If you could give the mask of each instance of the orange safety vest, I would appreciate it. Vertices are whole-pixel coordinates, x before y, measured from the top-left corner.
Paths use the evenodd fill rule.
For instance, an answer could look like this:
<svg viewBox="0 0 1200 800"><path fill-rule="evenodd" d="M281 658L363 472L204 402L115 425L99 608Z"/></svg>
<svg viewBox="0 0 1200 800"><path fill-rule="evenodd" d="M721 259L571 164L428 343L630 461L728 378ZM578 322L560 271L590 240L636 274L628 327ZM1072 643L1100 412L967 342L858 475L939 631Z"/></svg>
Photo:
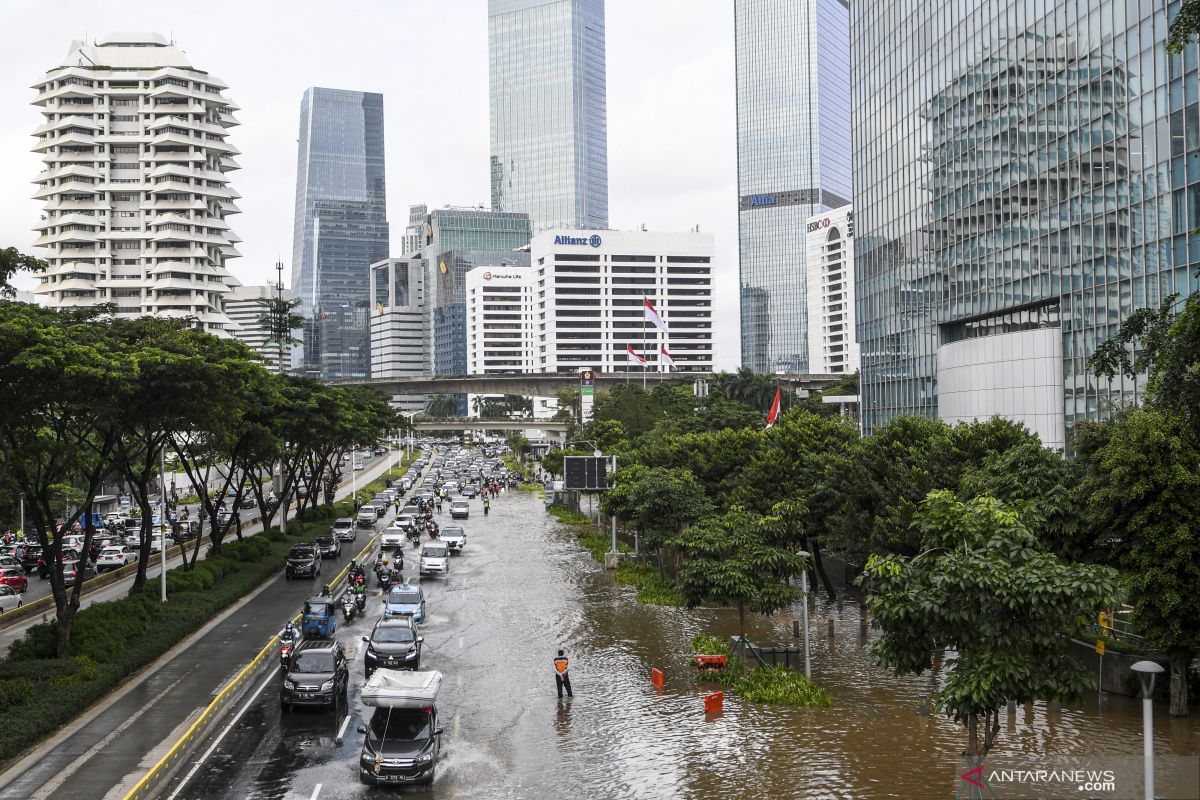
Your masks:
<svg viewBox="0 0 1200 800"><path fill-rule="evenodd" d="M556 669L559 674L566 674L568 667L568 659L564 657L556 657L553 661Z"/></svg>

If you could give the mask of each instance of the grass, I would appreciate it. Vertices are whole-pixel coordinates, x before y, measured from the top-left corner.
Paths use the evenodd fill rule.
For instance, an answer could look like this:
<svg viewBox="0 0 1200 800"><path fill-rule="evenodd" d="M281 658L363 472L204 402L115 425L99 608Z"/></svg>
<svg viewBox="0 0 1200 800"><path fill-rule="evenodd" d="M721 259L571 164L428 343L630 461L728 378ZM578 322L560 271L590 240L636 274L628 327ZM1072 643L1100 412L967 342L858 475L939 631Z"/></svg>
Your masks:
<svg viewBox="0 0 1200 800"><path fill-rule="evenodd" d="M0 660L0 708L4 708L7 724L0 727L0 771L9 765L16 756L86 710L140 668L149 663L279 572L284 556L294 542L312 539L336 518L352 515L352 501L348 499L308 512L304 521L291 520L286 536L278 528L240 541L233 537L224 541L221 553L197 562L193 570L172 569L167 576L169 603L158 602L158 581L147 581L144 592L90 606L78 612L72 627L72 657L55 658L55 622L36 625L12 645L6 658ZM381 490L386 483L381 477L359 490L369 495Z"/></svg>
<svg viewBox="0 0 1200 800"><path fill-rule="evenodd" d="M674 582L669 579L660 577L657 570L650 564L625 561L620 564L615 572L614 577L617 582L633 586L637 589L637 600L644 604L681 607L686 605L685 599Z"/></svg>
<svg viewBox="0 0 1200 800"><path fill-rule="evenodd" d="M523 482L518 484L518 490L525 492L535 492L544 495L545 490L542 484Z"/></svg>
<svg viewBox="0 0 1200 800"><path fill-rule="evenodd" d="M576 510L568 508L561 505L555 504L548 507L548 512L563 524L576 526L585 525L594 525L594 522L586 515Z"/></svg>
<svg viewBox="0 0 1200 800"><path fill-rule="evenodd" d="M710 655L724 654L728 657L728 668L722 672L712 671L705 673L705 679L720 683L749 702L809 708L824 708L832 706L832 697L827 690L808 679L802 674L781 666L759 667L746 671L740 659L730 656L730 649L719 637L703 634L693 637L692 644L695 654Z"/></svg>

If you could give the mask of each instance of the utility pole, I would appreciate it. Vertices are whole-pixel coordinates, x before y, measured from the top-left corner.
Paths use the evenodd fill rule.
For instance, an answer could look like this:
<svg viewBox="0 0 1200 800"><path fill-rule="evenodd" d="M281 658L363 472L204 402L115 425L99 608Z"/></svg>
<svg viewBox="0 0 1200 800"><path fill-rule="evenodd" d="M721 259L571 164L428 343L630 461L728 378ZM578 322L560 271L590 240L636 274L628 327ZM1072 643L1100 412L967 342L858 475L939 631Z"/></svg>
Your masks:
<svg viewBox="0 0 1200 800"><path fill-rule="evenodd" d="M284 373L284 350L285 338L290 335L290 330L286 327L288 323L288 310L284 301L282 276L283 264L281 259L276 262L277 275L275 308L272 317L272 332L276 339L278 360L277 365L277 372L281 377ZM283 460L276 461L275 477L273 487L278 500L280 515L280 529L283 534L287 535L287 509L284 505L283 488Z"/></svg>

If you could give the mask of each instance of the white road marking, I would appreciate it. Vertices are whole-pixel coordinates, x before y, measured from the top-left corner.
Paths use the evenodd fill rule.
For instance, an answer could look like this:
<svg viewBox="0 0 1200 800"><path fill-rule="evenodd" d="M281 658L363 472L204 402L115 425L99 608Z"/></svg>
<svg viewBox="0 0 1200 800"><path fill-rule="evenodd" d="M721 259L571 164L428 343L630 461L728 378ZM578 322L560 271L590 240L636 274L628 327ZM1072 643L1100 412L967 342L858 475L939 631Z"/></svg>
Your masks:
<svg viewBox="0 0 1200 800"><path fill-rule="evenodd" d="M310 797L310 800L316 800L321 790L323 784L317 784L314 789L313 793Z"/></svg>
<svg viewBox="0 0 1200 800"><path fill-rule="evenodd" d="M347 713L339 730L336 740L339 744L343 741L345 732L351 718L349 713Z"/></svg>
<svg viewBox="0 0 1200 800"><path fill-rule="evenodd" d="M268 671L266 678L249 697L244 698L242 707L225 727L213 743L188 772L167 800L174 800L190 781L197 771L212 754L223 739L236 724L242 716L254 703L258 696L268 684L278 677L273 666Z"/></svg>
<svg viewBox="0 0 1200 800"><path fill-rule="evenodd" d="M184 679L185 675L177 679L164 689L121 724L100 740L80 756L73 760L70 765L62 769L54 778L42 785L38 792L33 794L29 800L39 800L50 796L70 777L92 757L98 753L131 726L160 699L171 691Z"/></svg>
<svg viewBox="0 0 1200 800"><path fill-rule="evenodd" d="M458 642L459 649L463 649L464 645L464 637L459 635Z"/></svg>
<svg viewBox="0 0 1200 800"><path fill-rule="evenodd" d="M456 713L453 720L453 726L452 728L454 736L457 737L459 733L459 729L460 715Z"/></svg>

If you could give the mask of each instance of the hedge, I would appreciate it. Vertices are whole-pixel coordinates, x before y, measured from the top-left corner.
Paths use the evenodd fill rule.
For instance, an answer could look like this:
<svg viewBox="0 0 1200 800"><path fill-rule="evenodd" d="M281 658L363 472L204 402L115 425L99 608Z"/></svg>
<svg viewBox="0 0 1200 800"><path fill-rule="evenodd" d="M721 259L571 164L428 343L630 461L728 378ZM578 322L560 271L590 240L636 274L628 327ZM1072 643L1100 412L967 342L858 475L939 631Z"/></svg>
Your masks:
<svg viewBox="0 0 1200 800"><path fill-rule="evenodd" d="M7 724L0 726L0 772L7 768L16 757L88 709L133 673L154 660L276 574L291 544L323 533L334 519L353 515L352 501L348 499L307 512L305 521L289 521L287 535L274 528L266 534L224 542L220 554L197 562L193 570L172 569L167 576L169 603L159 602L159 582L147 580L142 592L112 601L94 604L78 612L72 628L72 657L55 658L55 622L36 625L10 647L8 655L0 661L0 708L5 708ZM404 466L359 489L369 495L384 488L385 478L401 475Z"/></svg>

